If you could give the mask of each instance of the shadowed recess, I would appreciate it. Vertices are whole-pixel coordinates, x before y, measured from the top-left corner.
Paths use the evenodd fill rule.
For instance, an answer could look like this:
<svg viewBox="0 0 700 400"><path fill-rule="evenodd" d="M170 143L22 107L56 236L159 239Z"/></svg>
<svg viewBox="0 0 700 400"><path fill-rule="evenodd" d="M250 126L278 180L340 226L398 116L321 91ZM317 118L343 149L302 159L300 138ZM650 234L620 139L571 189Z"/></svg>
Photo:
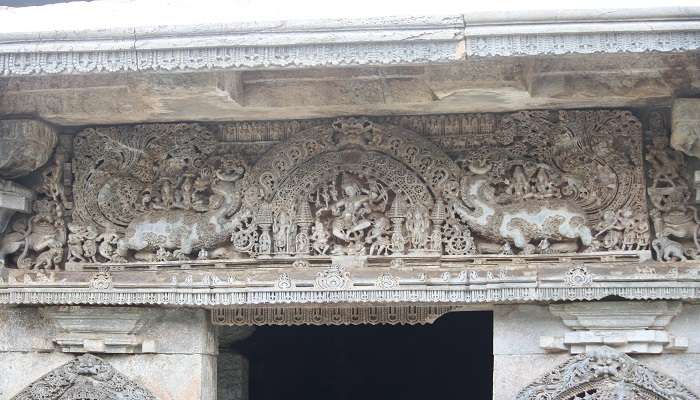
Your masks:
<svg viewBox="0 0 700 400"><path fill-rule="evenodd" d="M445 315L431 325L415 326L330 326L258 327L253 335L243 341L235 343L233 347L247 357L250 363L250 400L276 400L281 398L355 400L400 399L404 400L421 399L458 398L468 392L471 399L490 399L493 367L492 354L492 312L460 312Z"/></svg>

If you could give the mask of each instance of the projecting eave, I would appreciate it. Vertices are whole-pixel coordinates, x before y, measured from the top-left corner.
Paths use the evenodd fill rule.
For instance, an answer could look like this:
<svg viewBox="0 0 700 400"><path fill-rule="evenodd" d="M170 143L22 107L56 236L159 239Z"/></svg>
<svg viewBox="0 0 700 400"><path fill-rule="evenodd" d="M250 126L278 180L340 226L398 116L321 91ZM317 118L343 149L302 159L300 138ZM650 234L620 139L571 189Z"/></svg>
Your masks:
<svg viewBox="0 0 700 400"><path fill-rule="evenodd" d="M486 12L437 16L418 16L276 21L241 21L232 23L171 25L157 19L152 26L131 26L122 21L105 21L103 27L89 14L73 16L71 26L60 22L57 27L42 26L46 12L59 16L63 10L82 10L69 4L19 9L0 9L0 71L4 76L145 71L282 68L369 65L401 65L457 62L464 59L503 56L660 52L684 52L700 49L700 7L686 7L616 10L581 10L522 12Z"/></svg>

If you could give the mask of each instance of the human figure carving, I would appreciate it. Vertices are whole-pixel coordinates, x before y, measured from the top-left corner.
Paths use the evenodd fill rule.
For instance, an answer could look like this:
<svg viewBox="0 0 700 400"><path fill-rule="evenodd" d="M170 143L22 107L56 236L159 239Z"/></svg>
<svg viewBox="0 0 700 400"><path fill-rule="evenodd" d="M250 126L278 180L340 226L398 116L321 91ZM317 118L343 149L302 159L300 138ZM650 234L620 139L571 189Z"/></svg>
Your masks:
<svg viewBox="0 0 700 400"><path fill-rule="evenodd" d="M316 253L320 255L325 255L328 251L330 247L329 242L330 235L328 234L324 225L321 220L317 217L312 228L312 232L310 238L312 242L312 246Z"/></svg>

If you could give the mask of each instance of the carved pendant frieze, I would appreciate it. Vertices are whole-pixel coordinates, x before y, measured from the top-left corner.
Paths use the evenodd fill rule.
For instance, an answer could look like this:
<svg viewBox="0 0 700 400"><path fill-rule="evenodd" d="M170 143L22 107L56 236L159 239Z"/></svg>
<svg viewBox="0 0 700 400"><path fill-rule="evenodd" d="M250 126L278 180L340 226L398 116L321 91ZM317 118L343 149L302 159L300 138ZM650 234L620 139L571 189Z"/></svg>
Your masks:
<svg viewBox="0 0 700 400"><path fill-rule="evenodd" d="M66 160L56 159L57 170L46 175L32 218L3 239L2 254L12 266L50 269L67 263L186 263L198 260L333 259L340 257L443 257L494 254L519 256L605 252L647 252L650 242L643 176L641 123L628 111L601 110L414 117L356 118L308 121L212 124L161 124L89 128L75 135L72 152L73 183L64 188L61 172Z"/></svg>

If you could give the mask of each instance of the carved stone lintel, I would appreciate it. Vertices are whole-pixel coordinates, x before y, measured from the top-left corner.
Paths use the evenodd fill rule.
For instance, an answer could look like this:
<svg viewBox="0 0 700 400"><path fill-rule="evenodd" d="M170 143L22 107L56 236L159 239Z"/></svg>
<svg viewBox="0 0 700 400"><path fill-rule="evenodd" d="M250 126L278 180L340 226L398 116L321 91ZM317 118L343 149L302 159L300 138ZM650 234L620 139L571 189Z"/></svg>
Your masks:
<svg viewBox="0 0 700 400"><path fill-rule="evenodd" d="M686 351L688 344L687 338L675 337L664 329L681 310L681 303L660 301L662 302L612 302L578 303L550 305L550 311L555 315L561 317L564 325L573 330L562 337L545 336L540 338L540 346L549 351L568 351L572 354L586 353L602 346L611 346L624 353L655 354L665 352Z"/></svg>
<svg viewBox="0 0 700 400"><path fill-rule="evenodd" d="M57 331L56 336L51 339L62 352L75 353L152 353L156 351L156 344L155 340L144 338L140 334L148 320L145 311L135 308L110 308L73 306L71 307L45 308L41 310L45 317L53 321Z"/></svg>

